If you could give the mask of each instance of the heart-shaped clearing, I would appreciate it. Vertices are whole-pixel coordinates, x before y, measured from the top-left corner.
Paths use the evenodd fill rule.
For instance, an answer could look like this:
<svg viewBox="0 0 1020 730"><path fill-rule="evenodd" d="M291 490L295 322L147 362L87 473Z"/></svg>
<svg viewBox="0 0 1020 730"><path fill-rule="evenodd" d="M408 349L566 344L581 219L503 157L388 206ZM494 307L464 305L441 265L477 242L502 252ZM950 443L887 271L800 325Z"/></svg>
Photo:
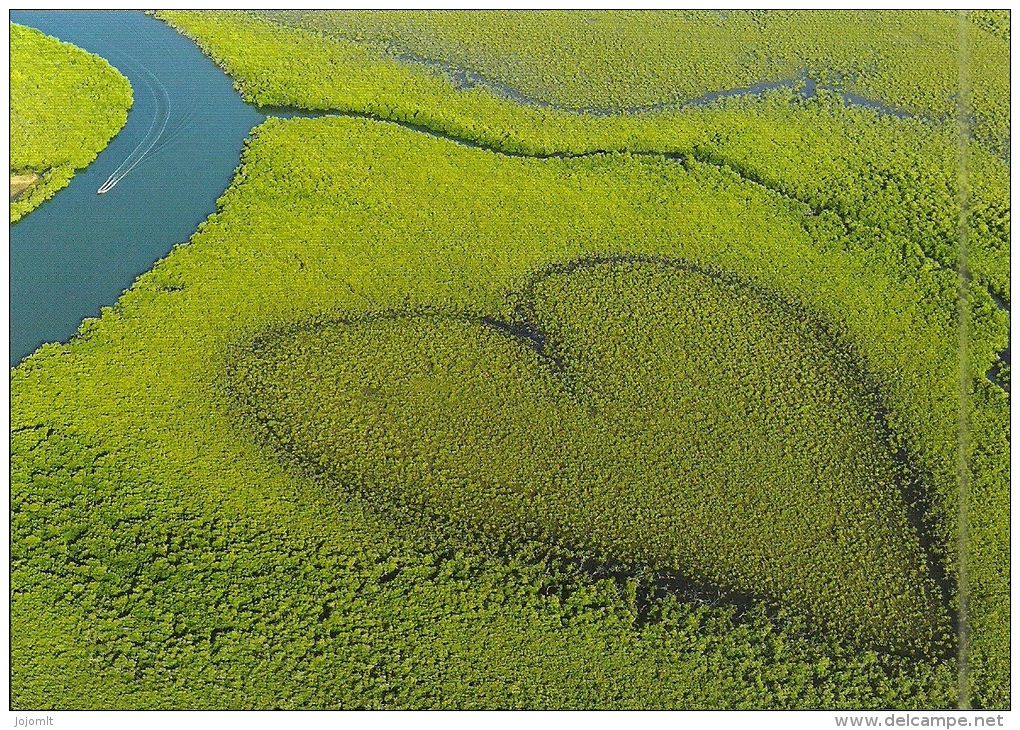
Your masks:
<svg viewBox="0 0 1020 730"><path fill-rule="evenodd" d="M912 654L929 654L946 642L948 615L902 495L907 469L895 456L881 410L851 355L799 308L752 286L674 262L620 260L584 262L543 275L526 293L520 321L513 324L435 314L386 314L270 332L243 350L231 365L231 385L252 420L274 445L326 475L422 521L439 519L460 528L464 537L532 535L619 563L669 570L721 589L774 601L801 612L814 625L852 642Z"/></svg>

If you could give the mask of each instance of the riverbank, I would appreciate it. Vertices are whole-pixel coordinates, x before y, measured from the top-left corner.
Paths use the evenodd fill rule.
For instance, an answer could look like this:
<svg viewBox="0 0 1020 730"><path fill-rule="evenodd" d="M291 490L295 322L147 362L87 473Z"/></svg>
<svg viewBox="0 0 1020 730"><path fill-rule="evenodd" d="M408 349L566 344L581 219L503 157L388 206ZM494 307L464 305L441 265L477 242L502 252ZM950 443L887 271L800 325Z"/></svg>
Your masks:
<svg viewBox="0 0 1020 730"><path fill-rule="evenodd" d="M40 175L33 173L13 175L10 175L10 200L13 201L20 195L41 179Z"/></svg>
<svg viewBox="0 0 1020 730"><path fill-rule="evenodd" d="M12 706L309 708L316 707L951 707L958 702L995 707L1009 702L1008 396L982 378L983 358L1006 343L1007 320L978 286L969 289L968 330L959 331L953 189L959 146L927 125L848 106L826 93L804 101L784 89L641 120L583 119L569 136L565 115L528 108L494 131L481 87L409 106L408 91L364 86L361 110L314 119L269 120L255 129L203 219L177 205L192 181L183 174L222 151L191 124L204 115L222 125L225 99L181 109L171 85L167 142L106 195L94 192L132 153L159 115L153 99L135 130L58 198L71 222L54 217L18 250L38 255L37 284L63 275L70 252L43 246L93 226L117 245L94 252L96 278L156 237L147 270L68 343L44 345L11 372ZM885 546L865 520L910 521L931 540L928 572L946 571L948 592L968 605L966 653L861 651L754 596L728 605L707 591L673 591L675 578L607 560L606 535L636 558L686 534L673 505L627 510L641 529L610 534L579 509L572 541L537 542L527 520L505 541L450 507L471 466L495 496L464 503L484 520L523 494L547 520L542 494L512 470L535 465L577 486L568 469L597 462L554 447L564 419L527 416L537 398L471 398L468 387L423 388L456 368L486 384L545 383L576 424L606 413L592 393L616 394L682 367L696 379L669 404L693 403L653 438L624 440L636 453L605 480L626 500L631 466L696 459L711 489L733 483L722 451L742 448L746 464L774 463L767 478L897 487L864 467L841 454L892 451L907 512L867 508L864 519L817 520L819 543ZM366 416L323 432L352 444L291 469L245 424L231 395L230 356L246 348L262 357L260 334L331 321L419 321L424 313L458 317L495 350L438 360L433 330L408 330L390 351L434 366L403 381L366 328L365 357L332 357L316 344L280 349L273 380L308 376L294 352L354 374L342 416ZM686 327L659 329L708 343L669 347L679 364L645 346L656 310L687 305L675 284L650 297L643 282L607 316L562 316L567 297L530 298L528 282L553 267L575 267L558 281L598 305L620 292L618 273L581 280L574 262L620 255L660 257L727 273L803 308L804 318L757 304L758 328L740 298L727 308L694 305ZM992 249L1005 199L979 149L972 157L974 219L989 224L970 239L975 277L997 281L1010 264ZM883 431L877 451L853 413L861 390L826 366L783 370L787 363L830 363L828 339L754 334L803 331L827 321L876 388L863 425ZM255 63L280 63L273 80L295 91L314 44L256 47L257 35L240 49ZM807 445L729 425L756 413L778 429L814 401L820 433ZM378 471L403 462L423 477L389 482L413 499L429 490L444 513L401 519ZM961 382L968 387L969 533L956 537ZM770 540L794 542L781 520L757 519L762 542L720 555L741 570L761 564ZM296 446L294 413L260 396L252 413ZM592 390L604 368L586 356L632 352L620 388ZM755 512L754 488L706 503L726 520ZM445 441L431 452L398 437L405 422ZM182 85L194 76L175 46L161 61ZM703 561L734 535L724 533L682 554ZM441 409L474 403L482 430L465 434L462 414ZM957 658L972 663L968 696L957 697ZM639 397L603 430L650 413ZM693 484L668 476L640 480L672 494ZM967 585L953 581L959 548L966 548ZM304 401L318 414L338 392L326 390ZM881 607L845 605L846 615L884 617ZM457 99L482 100L472 116L454 114ZM507 414L521 424L517 438L499 436ZM11 231L58 211L55 200ZM765 386L784 377L810 394ZM799 549L819 561L848 552ZM308 73L307 88L320 89L326 74ZM673 423L691 429L699 442L678 436ZM354 451L374 442L380 449L362 459ZM73 240L76 246L103 246L100 238ZM961 343L972 372L960 372ZM583 493L561 504L589 504Z"/></svg>
<svg viewBox="0 0 1020 730"><path fill-rule="evenodd" d="M89 165L125 124L132 101L132 89L127 79L104 59L35 29L12 23L10 27L10 170L50 170L48 175L11 175L10 223L15 223L66 185L77 171Z"/></svg>

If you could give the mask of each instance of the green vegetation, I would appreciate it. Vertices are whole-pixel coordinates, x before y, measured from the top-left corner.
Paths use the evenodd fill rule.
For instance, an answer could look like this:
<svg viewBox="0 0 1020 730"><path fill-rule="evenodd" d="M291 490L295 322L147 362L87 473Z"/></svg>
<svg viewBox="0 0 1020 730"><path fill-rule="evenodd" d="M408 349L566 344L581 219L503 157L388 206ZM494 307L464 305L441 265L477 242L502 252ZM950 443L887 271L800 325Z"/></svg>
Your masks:
<svg viewBox="0 0 1020 730"><path fill-rule="evenodd" d="M258 62L252 57L301 39L313 47L331 46L335 64L326 78L354 91L368 78L364 64L350 79L340 81L345 66L363 55L373 60L372 74L388 69L380 81L370 82L371 88L387 84L399 59L420 59L418 87L446 71L452 82L468 86L482 80L553 108L623 110L686 102L709 93L794 78L804 74L823 84L877 100L913 114L956 125L959 82L958 15L918 11L787 11L571 12L416 12L280 11L252 14L250 19L211 15L197 19L177 13L163 14L185 28L227 22L229 38L253 26L261 42L224 54L230 63L255 71L254 63L272 66L283 60L269 56ZM988 16L979 14L969 29L969 81L973 88L968 111L974 118L974 134L998 151L1008 151L1010 123L1008 58L1009 42L988 23ZM253 92L265 93L270 85L300 90L292 72L277 76L276 84L259 72L241 73L238 79ZM217 43L218 38L199 32L202 42ZM305 103L314 103L322 91L314 91Z"/></svg>
<svg viewBox="0 0 1020 730"><path fill-rule="evenodd" d="M15 194L13 180L15 175L40 178L10 203L10 222L16 221L67 185L76 171L88 165L124 125L132 102L131 88L126 78L103 59L33 29L10 23L10 30L10 173L12 177L12 198Z"/></svg>
<svg viewBox="0 0 1020 730"><path fill-rule="evenodd" d="M968 12L968 18L971 22L989 32L999 37L1008 43L1010 40L1010 10L973 10Z"/></svg>
<svg viewBox="0 0 1020 730"><path fill-rule="evenodd" d="M847 107L832 93L805 100L791 88L689 109L601 117L512 102L482 87L458 90L453 80L328 31L289 27L247 14L165 13L228 70L251 101L345 111L349 116L268 121L255 130L216 214L67 345L46 345L12 372L12 707L936 707L1009 705L1009 395L984 377L1008 339L1008 318L990 294L1009 300L1009 171L988 134L960 143L956 127ZM967 570L968 696L959 698L954 627L960 567ZM958 454L962 361L968 483L968 540L958 552ZM966 296L958 306L959 148L968 158ZM875 51L875 79L899 62ZM651 85L618 86L635 99Z"/></svg>
<svg viewBox="0 0 1020 730"><path fill-rule="evenodd" d="M553 109L522 106L479 87L459 92L448 78L374 54L359 45L281 26L244 13L164 13L160 14L194 39L236 79L243 96L254 104L337 110L392 120L511 153L541 156L611 151L676 153L729 167L817 210L828 210L845 220L857 245L869 246L891 234L898 238L899 256L910 260L911 273L924 259L955 272L957 261L958 218L956 204L958 147L956 127L931 128L918 120L903 121L862 109L847 108L831 94L819 92L818 103L804 104L795 93L782 92L751 99L734 98L708 108L596 118ZM968 220L968 268L979 281L1009 300L1009 167L976 143L969 147L971 196Z"/></svg>
<svg viewBox="0 0 1020 730"><path fill-rule="evenodd" d="M746 595L765 595L830 626L846 640L923 655L948 637L948 620L901 501L901 484L907 481L882 434L881 416L863 410L870 399L852 362L833 356L838 347L800 314L748 288L668 265L624 261L593 266L542 280L534 295L533 321L516 325L545 336L543 353L485 323L424 316L376 318L258 340L234 375L252 418L283 450L342 484L363 486L372 502L401 504L400 521L453 525L462 538L495 535L506 541L531 532L610 564L645 565Z"/></svg>

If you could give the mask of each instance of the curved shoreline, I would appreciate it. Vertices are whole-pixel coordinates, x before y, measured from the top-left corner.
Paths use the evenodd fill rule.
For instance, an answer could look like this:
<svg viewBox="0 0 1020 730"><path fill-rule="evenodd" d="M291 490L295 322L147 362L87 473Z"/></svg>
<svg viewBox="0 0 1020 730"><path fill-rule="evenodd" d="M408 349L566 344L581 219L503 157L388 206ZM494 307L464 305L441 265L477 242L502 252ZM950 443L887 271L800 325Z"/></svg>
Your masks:
<svg viewBox="0 0 1020 730"><path fill-rule="evenodd" d="M602 107L594 106L572 107L525 94L508 83L492 80L477 71L448 62L421 56L407 51L395 53L388 50L389 55L402 63L432 69L444 75L457 90L468 90L482 86L497 97L523 105L582 116L605 117L648 114L669 111L682 111L686 109L707 106L717 101L733 97L756 96L780 89L799 90L801 98L806 101L816 97L818 88L808 69L804 69L793 76L776 80L765 79L743 86L706 92L696 97L629 107ZM880 101L840 90L831 84L821 87L824 91L839 95L846 105L871 109L883 115L893 116L900 119L915 118L930 122L927 117L906 111Z"/></svg>
<svg viewBox="0 0 1020 730"><path fill-rule="evenodd" d="M93 11L12 11L11 22L29 26L104 59L133 85L136 92L126 123L89 165L77 171L64 188L10 228L10 366L15 366L45 342L66 342L80 330L84 320L100 315L103 307L113 306L134 281L178 244L190 239L200 223L216 210L216 203L233 178L244 142L263 117L242 102L229 79L191 41L158 20L141 12ZM126 160L139 163L123 183L97 196L105 181ZM157 84L139 69L143 66L153 72L157 81L166 85L173 108L148 93L146 84ZM160 111L159 123L145 136Z"/></svg>

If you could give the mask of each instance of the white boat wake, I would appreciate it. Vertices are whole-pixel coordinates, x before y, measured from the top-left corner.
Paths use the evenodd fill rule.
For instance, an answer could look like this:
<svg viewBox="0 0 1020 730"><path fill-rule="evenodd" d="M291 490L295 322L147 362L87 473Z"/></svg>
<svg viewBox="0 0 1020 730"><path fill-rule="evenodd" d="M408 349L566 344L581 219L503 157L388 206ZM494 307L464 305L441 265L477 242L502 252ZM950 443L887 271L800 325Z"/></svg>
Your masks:
<svg viewBox="0 0 1020 730"><path fill-rule="evenodd" d="M171 107L169 95L164 85L146 68L142 64L138 64L143 82L147 85L155 103L156 109L153 119L146 134L128 156L97 190L97 194L101 195L111 190L144 160L153 153L155 147L165 132L171 116Z"/></svg>

